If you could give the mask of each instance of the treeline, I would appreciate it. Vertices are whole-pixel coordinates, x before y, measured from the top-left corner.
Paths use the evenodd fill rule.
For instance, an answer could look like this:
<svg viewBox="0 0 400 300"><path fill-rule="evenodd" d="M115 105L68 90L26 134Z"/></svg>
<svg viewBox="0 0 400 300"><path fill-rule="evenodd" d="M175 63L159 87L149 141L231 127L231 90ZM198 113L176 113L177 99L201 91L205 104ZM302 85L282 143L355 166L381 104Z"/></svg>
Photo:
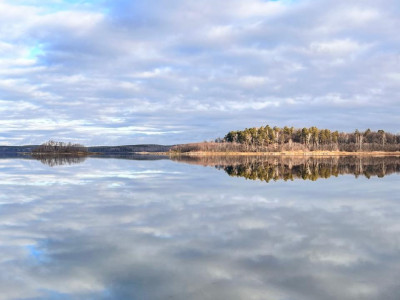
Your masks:
<svg viewBox="0 0 400 300"><path fill-rule="evenodd" d="M231 131L222 138L218 138L213 142L206 142L176 145L171 148L171 152L176 152L180 153L189 152L269 152L292 151L330 151L363 152L378 151L393 152L400 151L400 134L395 134L387 132L383 130L373 131L369 129L362 131L356 130L351 133L347 133L314 127L298 129L286 126L282 128L267 126L256 128L246 128L245 130Z"/></svg>
<svg viewBox="0 0 400 300"><path fill-rule="evenodd" d="M327 129L320 129L314 126L309 128L304 128L300 129L286 126L282 128L267 126L256 128L246 128L245 130L229 132L223 139L217 139L216 142L221 143L230 143L233 147L233 149L237 148L236 144L241 145L245 151L274 151L297 150L304 150L315 151L319 150L328 151L346 151L350 152L363 151L400 151L400 135L386 132L383 130L373 131L369 129L362 131L356 130L351 133L340 132Z"/></svg>
<svg viewBox="0 0 400 300"><path fill-rule="evenodd" d="M0 146L0 155L4 154L19 153L23 153L32 152L33 149L39 146L37 145L26 145L24 146Z"/></svg>
<svg viewBox="0 0 400 300"><path fill-rule="evenodd" d="M105 154L129 154L137 152L167 152L170 150L171 146L152 144L143 144L141 145L132 145L110 146L96 146L90 147L87 149L91 152L93 152Z"/></svg>
<svg viewBox="0 0 400 300"><path fill-rule="evenodd" d="M34 154L86 154L88 153L88 149L84 146L80 144L74 144L70 143L58 142L51 140L33 149L32 152Z"/></svg>
<svg viewBox="0 0 400 300"><path fill-rule="evenodd" d="M159 145L153 144L133 145L111 146L99 146L85 147L85 145L60 142L51 140L39 146L34 146L30 152L34 154L85 154L94 153L108 155L128 155L139 152L168 152L171 148L171 146Z"/></svg>

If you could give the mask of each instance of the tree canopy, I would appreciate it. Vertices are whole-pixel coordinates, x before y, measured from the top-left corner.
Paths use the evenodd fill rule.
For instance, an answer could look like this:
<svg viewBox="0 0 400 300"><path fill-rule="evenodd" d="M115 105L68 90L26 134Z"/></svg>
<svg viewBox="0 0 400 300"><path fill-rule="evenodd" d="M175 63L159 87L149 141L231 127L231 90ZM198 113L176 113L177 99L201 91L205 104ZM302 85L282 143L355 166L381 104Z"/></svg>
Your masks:
<svg viewBox="0 0 400 300"><path fill-rule="evenodd" d="M280 150L320 150L343 151L400 151L400 135L386 132L383 130L373 131L368 129L363 132L357 129L351 133L347 133L325 129L320 129L314 126L307 128L295 128L286 126L282 128L267 125L256 128L247 128L243 130L231 131L225 135L221 142L236 143L243 145L250 151L267 150L273 147Z"/></svg>

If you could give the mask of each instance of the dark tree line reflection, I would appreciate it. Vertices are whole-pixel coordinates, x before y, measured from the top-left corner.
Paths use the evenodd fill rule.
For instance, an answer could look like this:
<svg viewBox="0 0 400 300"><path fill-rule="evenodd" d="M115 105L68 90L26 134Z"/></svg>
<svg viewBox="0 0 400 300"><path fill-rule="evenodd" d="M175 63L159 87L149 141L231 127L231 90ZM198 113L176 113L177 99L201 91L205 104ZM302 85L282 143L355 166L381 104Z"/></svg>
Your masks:
<svg viewBox="0 0 400 300"><path fill-rule="evenodd" d="M207 157L196 157L183 156L172 158L176 161L207 166L213 166L220 170L224 170L229 176L242 177L253 180L260 180L268 182L272 180L292 180L297 179L310 180L314 181L320 178L328 178L332 176L336 177L340 175L351 174L355 175L355 177L362 176L369 178L373 176L383 177L387 175L400 172L400 157L366 157L362 156L356 157L352 156L338 157L277 157L263 156L215 157L211 156Z"/></svg>
<svg viewBox="0 0 400 300"><path fill-rule="evenodd" d="M230 176L239 177L243 177L247 179L256 180L269 181L302 179L315 181L320 178L328 178L332 176L336 177L340 175L351 174L355 175L355 177L362 176L369 178L373 176L383 177L390 174L396 173L400 173L400 157L392 156L379 157L363 156L352 156L310 157L296 156L292 157L278 156L205 156L201 157L195 156L174 156L170 158L174 161L206 166L211 166L224 171ZM59 155L47 155L33 154L31 157L51 167L65 165L79 164L86 160L87 156ZM114 158L132 160L149 160L168 159L168 156L154 156L133 155L129 156L95 156L95 158L101 159Z"/></svg>
<svg viewBox="0 0 400 300"><path fill-rule="evenodd" d="M36 154L31 154L32 158L38 160L42 163L52 167L56 166L67 165L77 164L81 163L85 161L87 157L85 156L64 155L60 155Z"/></svg>
<svg viewBox="0 0 400 300"><path fill-rule="evenodd" d="M37 154L33 153L28 157L21 157L24 158L32 158L38 160L44 164L52 167L56 166L78 164L84 162L88 156L76 155L69 154L65 155L61 154ZM91 158L104 159L113 159L134 160L161 160L170 158L164 155L146 155L133 154L129 155L98 155L90 156Z"/></svg>

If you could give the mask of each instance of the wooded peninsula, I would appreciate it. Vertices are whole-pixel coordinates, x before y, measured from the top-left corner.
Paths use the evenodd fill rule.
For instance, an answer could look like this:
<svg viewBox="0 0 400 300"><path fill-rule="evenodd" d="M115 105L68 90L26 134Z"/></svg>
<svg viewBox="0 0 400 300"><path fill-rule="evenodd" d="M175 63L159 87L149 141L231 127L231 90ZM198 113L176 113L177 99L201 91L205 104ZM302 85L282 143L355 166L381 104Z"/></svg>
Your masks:
<svg viewBox="0 0 400 300"><path fill-rule="evenodd" d="M282 128L267 125L256 128L247 128L243 130L231 131L226 134L224 138L218 138L212 142L193 143L173 146L170 151L173 153L209 153L207 152L220 153L283 153L287 154L294 153L298 154L307 152L318 153L356 153L361 152L366 154L371 152L396 153L400 151L400 134L395 134L387 132L383 130L373 131L369 129L362 131L356 130L350 133L320 129L314 126L309 128L295 128L286 126Z"/></svg>

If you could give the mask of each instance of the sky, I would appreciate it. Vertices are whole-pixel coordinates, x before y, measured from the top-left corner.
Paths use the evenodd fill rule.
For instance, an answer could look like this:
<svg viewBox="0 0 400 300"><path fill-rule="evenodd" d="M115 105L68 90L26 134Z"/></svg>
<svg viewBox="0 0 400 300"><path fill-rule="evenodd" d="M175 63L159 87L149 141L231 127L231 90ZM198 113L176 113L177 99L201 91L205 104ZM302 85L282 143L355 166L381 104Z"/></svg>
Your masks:
<svg viewBox="0 0 400 300"><path fill-rule="evenodd" d="M38 144L50 139L96 145L137 144L147 143L170 144L210 140L224 136L228 131L261 126L293 126L297 128L314 126L349 132L367 129L399 132L400 58L400 7L397 0L232 0L228 1L216 0L188 1L180 0L0 0L0 145Z"/></svg>

